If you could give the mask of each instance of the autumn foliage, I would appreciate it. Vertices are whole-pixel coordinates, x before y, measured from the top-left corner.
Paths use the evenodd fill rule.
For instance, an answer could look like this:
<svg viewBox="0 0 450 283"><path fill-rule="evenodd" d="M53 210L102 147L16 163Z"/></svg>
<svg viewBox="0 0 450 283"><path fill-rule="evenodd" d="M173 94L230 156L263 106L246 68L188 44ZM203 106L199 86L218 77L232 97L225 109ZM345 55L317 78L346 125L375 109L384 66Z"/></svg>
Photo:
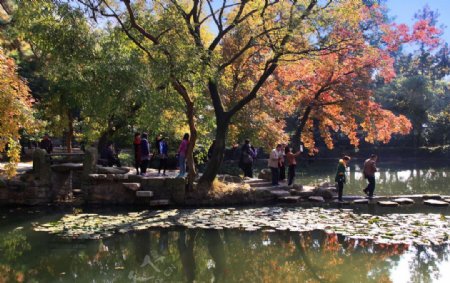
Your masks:
<svg viewBox="0 0 450 283"><path fill-rule="evenodd" d="M29 89L25 81L18 76L16 64L13 59L7 57L0 48L0 152L6 152L10 162L5 167L7 176L14 175L16 166L20 159L20 147L19 140L20 136L19 129L33 129L34 123L32 105L32 99L29 93Z"/></svg>

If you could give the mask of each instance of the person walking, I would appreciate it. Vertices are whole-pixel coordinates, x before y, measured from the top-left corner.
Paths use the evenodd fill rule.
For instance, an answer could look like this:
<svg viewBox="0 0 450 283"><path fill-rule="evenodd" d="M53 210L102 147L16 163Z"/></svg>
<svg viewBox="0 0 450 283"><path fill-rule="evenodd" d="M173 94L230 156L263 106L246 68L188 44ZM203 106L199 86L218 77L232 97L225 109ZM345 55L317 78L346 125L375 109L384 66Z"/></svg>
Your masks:
<svg viewBox="0 0 450 283"><path fill-rule="evenodd" d="M39 145L40 148L45 150L48 154L51 154L53 151L53 145L51 139L50 139L48 134L45 134Z"/></svg>
<svg viewBox="0 0 450 283"><path fill-rule="evenodd" d="M275 149L272 150L269 157L268 164L269 168L271 169L272 177L272 185L274 186L278 186L279 184L279 152L281 149L282 145L280 144L278 144Z"/></svg>
<svg viewBox="0 0 450 283"><path fill-rule="evenodd" d="M141 147L140 145L141 151L141 174L142 176L146 176L146 172L149 165L150 157L151 157L150 152L150 145L148 141L148 135L147 133L143 133L141 137Z"/></svg>
<svg viewBox="0 0 450 283"><path fill-rule="evenodd" d="M179 146L178 151L179 169L179 173L178 177L184 177L186 173L186 159L189 142L189 135L187 132L183 137L183 139Z"/></svg>
<svg viewBox="0 0 450 283"><path fill-rule="evenodd" d="M139 171L141 163L141 136L139 132L136 132L134 135L133 148L134 146L134 153L135 163L134 163L136 170L136 175L140 175Z"/></svg>
<svg viewBox="0 0 450 283"><path fill-rule="evenodd" d="M285 150L286 161L288 166L288 186L294 185L293 184L295 178L295 174L296 164L297 164L296 159L301 153L301 151L299 151L294 154L291 147L286 147Z"/></svg>
<svg viewBox="0 0 450 283"><path fill-rule="evenodd" d="M241 153L240 157L239 164L244 173L244 177L248 177L253 178L253 168L252 170L253 161L255 154L251 147L250 142L248 139L246 139L241 149Z"/></svg>
<svg viewBox="0 0 450 283"><path fill-rule="evenodd" d="M370 198L373 198L374 193L375 189L375 174L378 170L376 166L377 159L377 155L373 154L372 154L369 159L365 160L363 170L364 177L367 179L368 183L367 187L362 191Z"/></svg>
<svg viewBox="0 0 450 283"><path fill-rule="evenodd" d="M339 160L337 168L337 172L335 178L335 182L337 183L338 193L338 201L341 202L343 201L342 197L343 195L343 191L344 185L346 181L346 174L345 176L346 169L351 158L348 156L344 156L343 158Z"/></svg>
<svg viewBox="0 0 450 283"><path fill-rule="evenodd" d="M158 171L158 175L162 174L161 173L161 169L163 169L163 176L166 176L167 163L168 155L168 145L165 139L161 134L158 143L159 161L160 161Z"/></svg>
<svg viewBox="0 0 450 283"><path fill-rule="evenodd" d="M282 144L281 149L278 154L279 154L279 174L279 181L285 181L286 177L286 154L285 156L286 148L287 148L285 144Z"/></svg>

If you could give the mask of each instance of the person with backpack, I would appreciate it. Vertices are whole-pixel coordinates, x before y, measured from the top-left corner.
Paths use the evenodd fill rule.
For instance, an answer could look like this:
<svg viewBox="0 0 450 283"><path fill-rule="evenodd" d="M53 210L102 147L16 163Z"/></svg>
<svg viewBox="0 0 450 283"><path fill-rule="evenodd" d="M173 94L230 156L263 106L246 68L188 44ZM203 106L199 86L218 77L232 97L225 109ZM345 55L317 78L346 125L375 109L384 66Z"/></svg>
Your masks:
<svg viewBox="0 0 450 283"><path fill-rule="evenodd" d="M244 173L244 177L248 177L253 178L253 171L252 167L253 163L253 159L255 158L255 152L252 150L249 139L246 139L241 149L241 153L239 163L240 168L242 169Z"/></svg>
<svg viewBox="0 0 450 283"><path fill-rule="evenodd" d="M373 198L375 187L375 174L378 170L376 166L376 162L378 157L374 154L372 154L370 158L366 160L365 160L363 168L363 174L368 183L367 187L362 191L370 198Z"/></svg>
<svg viewBox="0 0 450 283"><path fill-rule="evenodd" d="M351 158L348 156L344 156L343 158L339 160L337 168L337 170L335 178L335 182L337 183L338 195L338 201L341 202L343 201L342 197L343 195L343 191L344 185L346 181L346 177L345 172L346 174L346 169Z"/></svg>

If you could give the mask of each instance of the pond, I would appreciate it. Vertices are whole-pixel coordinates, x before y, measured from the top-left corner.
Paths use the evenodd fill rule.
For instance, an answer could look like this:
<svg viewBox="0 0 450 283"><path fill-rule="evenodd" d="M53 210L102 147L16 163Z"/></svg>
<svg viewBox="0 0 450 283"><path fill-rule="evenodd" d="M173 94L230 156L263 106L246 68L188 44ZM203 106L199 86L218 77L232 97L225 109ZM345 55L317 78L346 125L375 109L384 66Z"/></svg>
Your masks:
<svg viewBox="0 0 450 283"><path fill-rule="evenodd" d="M194 282L282 282L450 282L450 251L448 245L433 245L429 246L377 243L371 240L362 240L317 230L301 232L270 230L245 231L241 229L187 229L179 226L163 229L155 227L138 231L131 231L96 240L76 240L33 230L36 224L54 223L64 217L75 217L71 210L54 208L46 209L24 209L0 210L0 282ZM238 214L255 215L255 211L294 212L302 208L238 208ZM107 219L121 213L127 215L128 211L85 209L99 214L85 214L101 216L106 221L95 224L104 228L108 225ZM202 210L184 210L195 219ZM225 216L235 209L214 209L214 215L226 210ZM360 209L356 213L367 214L367 209ZM445 215L450 215L449 210L444 210ZM128 215L138 215L140 210ZM437 217L443 218L435 211Z"/></svg>
<svg viewBox="0 0 450 283"><path fill-rule="evenodd" d="M386 160L380 159L377 165L379 172L376 173L376 187L375 194L382 195L417 194L433 193L450 195L450 162L447 160L423 160L403 158ZM301 160L296 176L296 182L305 185L314 185L325 181L334 183L334 178L338 161L334 159L324 160L318 160ZM367 183L362 174L362 168L364 160L351 160L347 175L347 183L344 189L344 194L353 195L363 195L362 190L366 187Z"/></svg>

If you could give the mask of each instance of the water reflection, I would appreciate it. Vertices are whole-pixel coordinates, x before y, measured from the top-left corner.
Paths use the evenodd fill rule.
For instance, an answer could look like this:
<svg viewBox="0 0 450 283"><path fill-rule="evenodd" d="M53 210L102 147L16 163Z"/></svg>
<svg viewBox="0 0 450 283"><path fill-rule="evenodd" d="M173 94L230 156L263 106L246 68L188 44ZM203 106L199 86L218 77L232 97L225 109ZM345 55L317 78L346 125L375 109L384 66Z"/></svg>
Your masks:
<svg viewBox="0 0 450 283"><path fill-rule="evenodd" d="M97 241L62 241L58 238L42 234L38 235L19 230L12 233L3 233L0 239L0 282L46 282L50 281L73 282L325 282L433 282L448 276L449 252L448 246L420 247L409 247L405 245L385 245L343 237L335 234L327 234L322 231L314 231L306 233L278 232L242 232L235 230L202 230L183 229L179 230L145 230ZM23 248L12 249L11 246Z"/></svg>
<svg viewBox="0 0 450 283"><path fill-rule="evenodd" d="M450 180L450 169L447 163L433 164L428 164L424 160L419 163L411 162L396 163L392 162L380 162L379 165L380 172L376 173L377 186L376 193L381 194L393 195L400 194L412 194L433 193L448 194L448 184ZM299 183L313 185L325 181L334 182L335 164L330 161L320 161L310 165L301 167L297 181ZM361 190L366 186L366 181L362 174L360 165L354 163L350 165L350 170L348 173L349 181L345 188L346 194L361 194Z"/></svg>

